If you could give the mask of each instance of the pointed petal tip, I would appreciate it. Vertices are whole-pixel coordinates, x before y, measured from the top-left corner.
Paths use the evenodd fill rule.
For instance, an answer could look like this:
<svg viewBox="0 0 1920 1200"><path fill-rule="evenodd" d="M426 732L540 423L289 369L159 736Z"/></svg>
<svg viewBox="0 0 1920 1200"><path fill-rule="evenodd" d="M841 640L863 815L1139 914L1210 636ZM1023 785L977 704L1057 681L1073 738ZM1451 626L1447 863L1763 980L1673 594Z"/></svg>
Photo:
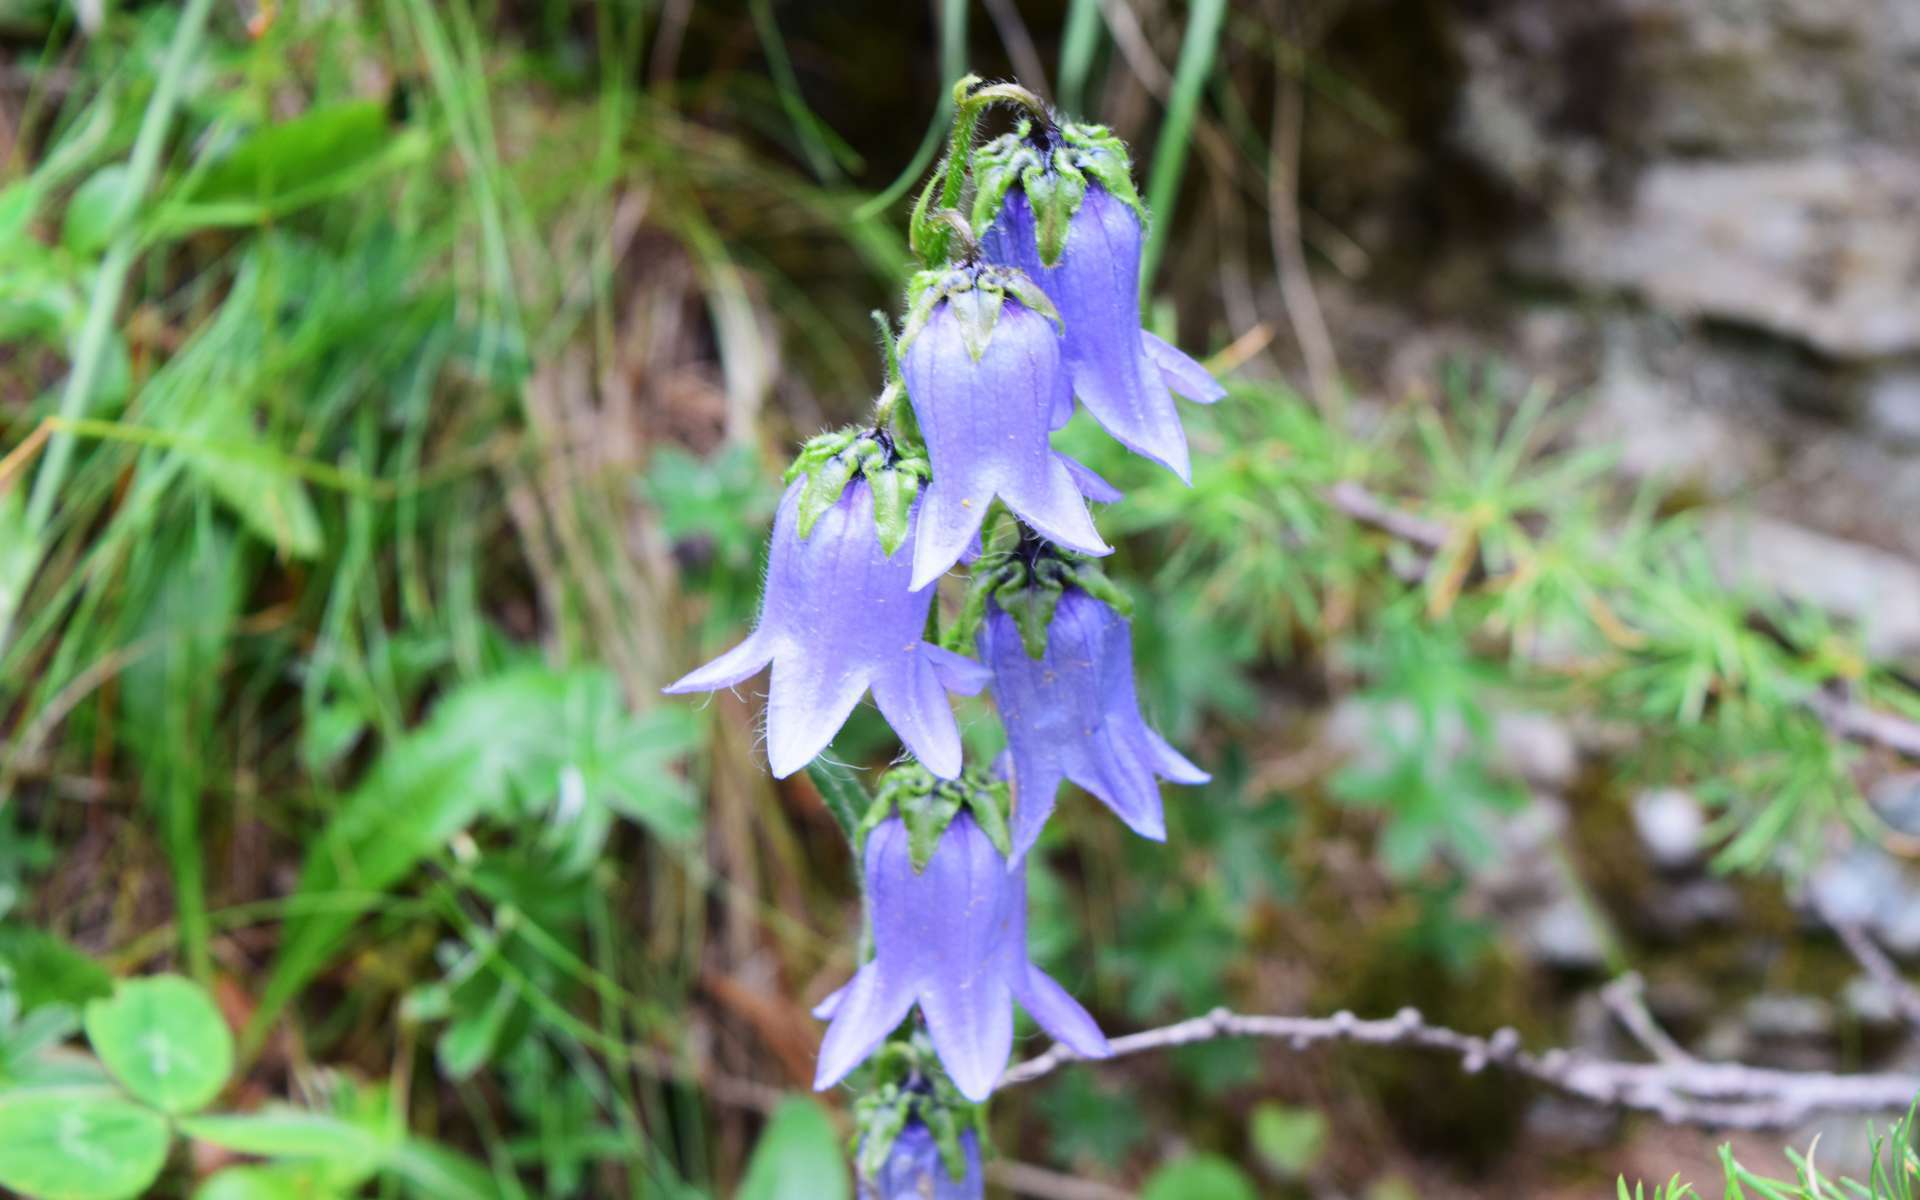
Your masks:
<svg viewBox="0 0 1920 1200"><path fill-rule="evenodd" d="M931 664L942 685L949 691L964 695L976 695L991 682L993 673L990 668L975 660L933 644L923 642L921 648Z"/></svg>
<svg viewBox="0 0 1920 1200"><path fill-rule="evenodd" d="M770 663L773 657L772 650L764 646L756 634L750 636L734 647L662 688L662 694L675 695L713 691L733 686L756 674Z"/></svg>

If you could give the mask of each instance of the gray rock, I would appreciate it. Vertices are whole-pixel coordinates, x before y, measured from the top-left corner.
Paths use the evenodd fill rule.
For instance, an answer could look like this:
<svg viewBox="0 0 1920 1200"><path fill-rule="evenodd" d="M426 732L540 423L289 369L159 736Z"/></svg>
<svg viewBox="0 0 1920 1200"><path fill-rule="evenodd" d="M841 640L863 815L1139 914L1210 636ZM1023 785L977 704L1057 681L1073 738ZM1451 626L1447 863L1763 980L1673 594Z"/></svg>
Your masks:
<svg viewBox="0 0 1920 1200"><path fill-rule="evenodd" d="M1744 1020L1750 1032L1762 1042L1773 1040L1820 1040L1830 1036L1834 1028L1834 1013L1831 1005L1819 997L1785 993L1768 993L1752 997L1744 1006Z"/></svg>
<svg viewBox="0 0 1920 1200"><path fill-rule="evenodd" d="M1535 960L1560 969L1585 971L1603 969L1607 963L1605 932L1598 926L1589 910L1572 894L1561 894L1529 916L1523 931L1527 950Z"/></svg>
<svg viewBox="0 0 1920 1200"><path fill-rule="evenodd" d="M1677 870L1698 864L1703 852L1706 817L1698 801L1688 792L1678 789L1657 789L1639 793L1632 802L1633 821L1642 843L1655 865L1667 870Z"/></svg>
<svg viewBox="0 0 1920 1200"><path fill-rule="evenodd" d="M1869 655L1896 658L1920 653L1920 567L1900 556L1762 515L1721 512L1708 515L1701 524L1718 572L1729 584L1753 586L1815 607L1856 624Z"/></svg>
<svg viewBox="0 0 1920 1200"><path fill-rule="evenodd" d="M1522 266L1589 288L1629 292L1671 314L1738 322L1795 340L1837 359L1872 360L1920 353L1920 291L1911 282L1920 272L1920 223L1911 215L1920 205L1920 158L1894 151L1862 151L1845 155L1759 161L1676 161L1655 163L1639 175L1625 204L1594 196L1563 206L1545 239L1521 251Z"/></svg>

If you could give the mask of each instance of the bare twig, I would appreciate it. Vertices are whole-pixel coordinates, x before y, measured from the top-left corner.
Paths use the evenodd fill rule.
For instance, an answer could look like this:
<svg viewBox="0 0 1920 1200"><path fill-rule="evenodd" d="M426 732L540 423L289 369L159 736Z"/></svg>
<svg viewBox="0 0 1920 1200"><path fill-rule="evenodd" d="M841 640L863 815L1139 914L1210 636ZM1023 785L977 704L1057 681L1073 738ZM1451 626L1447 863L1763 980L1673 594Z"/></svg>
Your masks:
<svg viewBox="0 0 1920 1200"><path fill-rule="evenodd" d="M1601 988L1600 997L1604 1005L1637 1042L1660 1062L1672 1064L1689 1063L1697 1061L1662 1029L1652 1015L1645 1002L1643 978L1636 972L1627 972Z"/></svg>
<svg viewBox="0 0 1920 1200"><path fill-rule="evenodd" d="M1485 1038L1427 1024L1418 1011L1408 1007L1389 1019L1363 1020L1344 1010L1329 1018L1242 1015L1223 1009L1170 1026L1113 1039L1113 1057L1124 1057L1232 1036L1280 1040L1298 1051L1320 1043L1344 1043L1423 1050L1457 1057L1470 1075L1491 1065L1593 1104L1656 1115L1668 1123L1731 1129L1787 1128L1820 1113L1870 1114L1905 1110L1920 1093L1920 1075L1800 1072L1700 1061L1641 1063L1597 1059L1576 1052L1553 1050L1537 1055L1522 1048L1517 1032L1504 1028ZM1042 1054L1011 1068L999 1081L1002 1089L1044 1077L1079 1056L1058 1043Z"/></svg>
<svg viewBox="0 0 1920 1200"><path fill-rule="evenodd" d="M1892 714L1863 706L1840 695L1821 691L1808 699L1807 704L1834 733L1856 742L1884 747L1909 758L1920 759L1920 725Z"/></svg>
<svg viewBox="0 0 1920 1200"><path fill-rule="evenodd" d="M1907 980L1893 961L1874 941L1865 928L1857 922L1840 918L1820 907L1821 918L1834 930L1849 953L1874 981L1886 991L1902 1020L1920 1030L1920 990Z"/></svg>
<svg viewBox="0 0 1920 1200"><path fill-rule="evenodd" d="M995 1184L1017 1194L1043 1200L1131 1200L1133 1193L1097 1181L1087 1180L1025 1163L996 1159L985 1164L985 1176Z"/></svg>

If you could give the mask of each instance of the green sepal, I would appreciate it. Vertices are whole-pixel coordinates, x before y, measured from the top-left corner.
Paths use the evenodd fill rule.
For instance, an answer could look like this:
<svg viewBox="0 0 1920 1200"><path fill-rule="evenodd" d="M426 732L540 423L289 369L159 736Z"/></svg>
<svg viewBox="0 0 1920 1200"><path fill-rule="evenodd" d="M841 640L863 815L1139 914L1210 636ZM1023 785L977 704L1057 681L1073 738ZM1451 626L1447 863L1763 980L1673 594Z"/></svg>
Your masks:
<svg viewBox="0 0 1920 1200"><path fill-rule="evenodd" d="M1008 812L1011 802L1011 789L1003 781L986 781L973 786L967 798L967 805L976 822L1002 856L1009 858L1013 855Z"/></svg>
<svg viewBox="0 0 1920 1200"><path fill-rule="evenodd" d="M910 859L916 873L924 871L940 839L960 809L963 800L956 789L937 787L923 793L910 791L897 797L896 804L908 832Z"/></svg>
<svg viewBox="0 0 1920 1200"><path fill-rule="evenodd" d="M802 473L809 473L850 446L860 432L855 428L847 428L817 435L807 440L793 462L784 473L783 482L790 483Z"/></svg>
<svg viewBox="0 0 1920 1200"><path fill-rule="evenodd" d="M1005 293L998 289L989 289L977 286L967 290L950 293L947 299L949 308L956 318L963 343L972 359L977 362L982 356L990 339L1005 300Z"/></svg>
<svg viewBox="0 0 1920 1200"><path fill-rule="evenodd" d="M821 516L838 502L856 471L859 462L848 454L835 455L810 472L798 504L798 532L801 539L806 539Z"/></svg>
<svg viewBox="0 0 1920 1200"><path fill-rule="evenodd" d="M856 1165L861 1178L873 1179L884 1169L894 1143L906 1126L914 1107L911 1103L902 1103L895 1099L884 1099L874 1106L870 1114L862 1114L859 1120L860 1130L856 1135L858 1159ZM890 1084L886 1087L898 1096L900 1088Z"/></svg>
<svg viewBox="0 0 1920 1200"><path fill-rule="evenodd" d="M1029 577L1022 577L1007 582L995 590L993 598L997 604L1015 620L1024 647L1031 658L1041 659L1046 653L1048 630L1062 593L1057 583Z"/></svg>
<svg viewBox="0 0 1920 1200"><path fill-rule="evenodd" d="M947 649L956 653L966 653L986 614L988 600L996 590L1015 580L1024 578L1024 568L1016 562L1001 562L989 567L984 557L974 565L960 610L948 628L941 644Z"/></svg>
<svg viewBox="0 0 1920 1200"><path fill-rule="evenodd" d="M1060 127L1060 136L1064 145L1055 158L1066 156L1072 164L1133 210L1144 228L1150 218L1134 184L1129 154L1124 143L1105 126L1080 123L1068 123Z"/></svg>
<svg viewBox="0 0 1920 1200"><path fill-rule="evenodd" d="M964 1151L959 1142L961 1128L952 1108L942 1105L929 1104L919 1106L921 1118L934 1138L943 1163L951 1177L956 1180L964 1179L966 1168Z"/></svg>
<svg viewBox="0 0 1920 1200"><path fill-rule="evenodd" d="M1064 323L1052 301L1038 285L1025 274L1010 268L1003 268L994 283L1021 304L1052 321L1058 329L1064 331Z"/></svg>
<svg viewBox="0 0 1920 1200"><path fill-rule="evenodd" d="M909 531L909 518L914 501L918 494L920 479L915 472L888 468L867 472L866 477L873 494L876 530L884 553L890 558L904 541Z"/></svg>
<svg viewBox="0 0 1920 1200"><path fill-rule="evenodd" d="M1039 148L1026 140L1032 123L1023 119L1013 132L998 137L976 151L974 158L975 195L969 219L976 236L983 236L997 218L1013 185L1024 182L1028 171L1044 171L1046 164Z"/></svg>
<svg viewBox="0 0 1920 1200"><path fill-rule="evenodd" d="M1072 219L1086 196L1087 178L1074 166L1063 148L1055 156L1055 165L1052 171L1035 165L1023 173L1022 184L1034 216L1036 241L1041 262L1050 267L1057 264L1063 252Z"/></svg>
<svg viewBox="0 0 1920 1200"><path fill-rule="evenodd" d="M1130 594L1114 582L1093 562L1072 563L1070 574L1072 584L1108 605L1124 618L1131 618L1133 611L1133 601Z"/></svg>

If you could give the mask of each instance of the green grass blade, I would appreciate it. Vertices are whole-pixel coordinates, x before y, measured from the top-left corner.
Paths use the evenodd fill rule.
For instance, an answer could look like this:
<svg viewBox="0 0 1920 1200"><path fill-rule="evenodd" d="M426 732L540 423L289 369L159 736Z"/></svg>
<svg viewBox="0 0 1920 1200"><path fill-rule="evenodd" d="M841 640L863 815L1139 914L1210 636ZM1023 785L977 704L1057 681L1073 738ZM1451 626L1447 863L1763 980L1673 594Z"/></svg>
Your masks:
<svg viewBox="0 0 1920 1200"><path fill-rule="evenodd" d="M1153 221L1143 252L1141 278L1142 296L1150 294L1158 262L1164 253L1166 231L1171 225L1175 204L1188 157L1190 137L1198 106L1211 70L1227 6L1224 0L1193 0L1175 72L1166 117L1157 141L1149 175L1147 202Z"/></svg>
<svg viewBox="0 0 1920 1200"><path fill-rule="evenodd" d="M1070 116L1083 114L1087 83L1098 47L1103 24L1099 8L1099 0L1071 0L1063 33L1060 55L1058 97L1062 111Z"/></svg>
<svg viewBox="0 0 1920 1200"><path fill-rule="evenodd" d="M131 219L152 185L189 63L198 48L212 7L212 0L187 0L131 153L121 206L114 219L117 230L98 271L59 407L59 415L70 420L83 415L100 370L126 279L141 240ZM74 446L71 436L56 433L49 441L46 456L34 480L27 511L27 529L36 533L44 528L71 461Z"/></svg>
<svg viewBox="0 0 1920 1200"><path fill-rule="evenodd" d="M939 92L940 99L935 115L921 144L906 169L887 188L854 211L853 220L857 222L870 219L888 210L903 197L928 169L942 141L946 121L952 110L951 85L965 74L967 56L968 0L943 0L941 8L941 57L942 82Z"/></svg>

